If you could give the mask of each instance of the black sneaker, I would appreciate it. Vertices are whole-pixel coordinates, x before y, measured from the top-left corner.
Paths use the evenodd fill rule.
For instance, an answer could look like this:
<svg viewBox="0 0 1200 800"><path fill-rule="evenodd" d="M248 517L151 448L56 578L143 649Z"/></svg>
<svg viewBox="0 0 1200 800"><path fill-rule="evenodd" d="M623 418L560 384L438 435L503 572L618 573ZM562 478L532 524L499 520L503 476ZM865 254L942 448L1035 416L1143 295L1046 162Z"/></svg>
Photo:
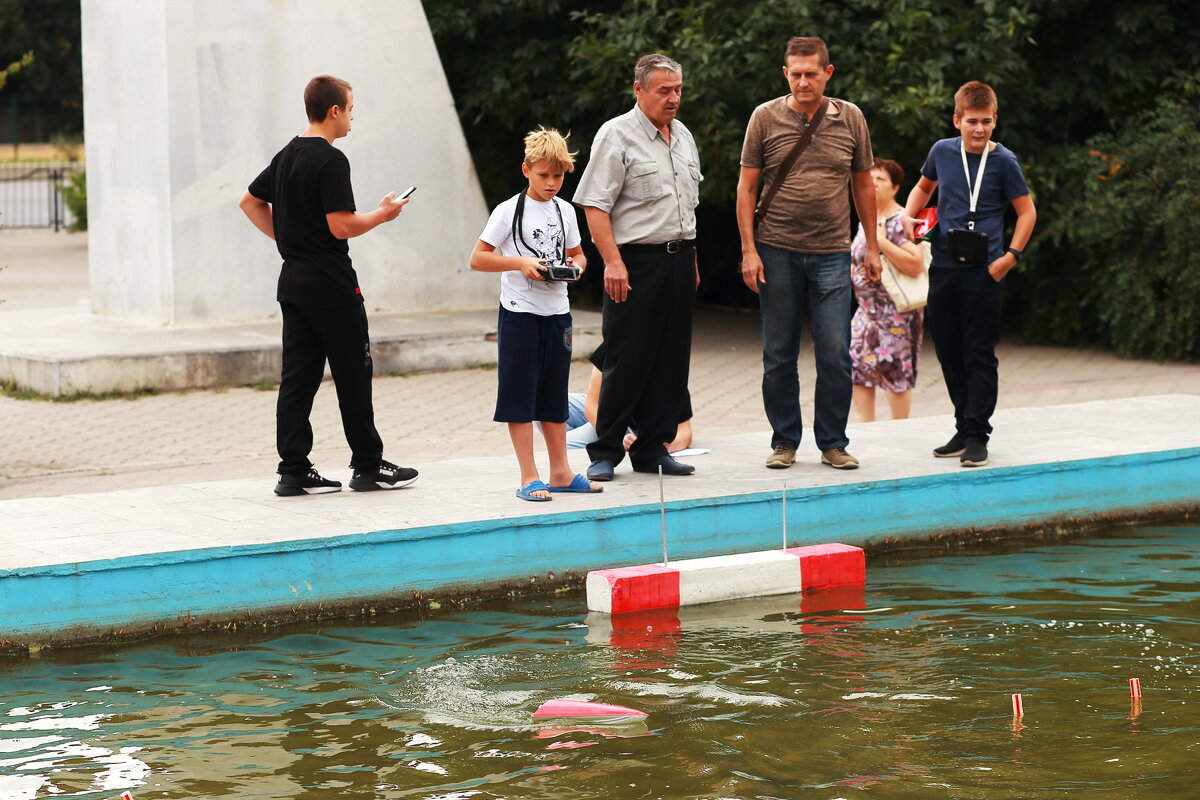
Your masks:
<svg viewBox="0 0 1200 800"><path fill-rule="evenodd" d="M371 470L355 471L349 483L350 488L355 491L370 491L401 488L411 484L419 477L416 469L401 467L383 460L378 467Z"/></svg>
<svg viewBox="0 0 1200 800"><path fill-rule="evenodd" d="M935 448L932 452L935 457L942 458L958 457L962 455L965 449L966 441L962 434L956 432L952 438L945 444L939 447Z"/></svg>
<svg viewBox="0 0 1200 800"><path fill-rule="evenodd" d="M273 492L278 496L294 496L334 492L340 491L342 487L341 482L324 478L314 469L310 469L307 473L297 473L281 474Z"/></svg>
<svg viewBox="0 0 1200 800"><path fill-rule="evenodd" d="M964 450L960 458L960 466L965 467L978 467L988 465L988 452L985 444L975 440L971 440L966 442Z"/></svg>

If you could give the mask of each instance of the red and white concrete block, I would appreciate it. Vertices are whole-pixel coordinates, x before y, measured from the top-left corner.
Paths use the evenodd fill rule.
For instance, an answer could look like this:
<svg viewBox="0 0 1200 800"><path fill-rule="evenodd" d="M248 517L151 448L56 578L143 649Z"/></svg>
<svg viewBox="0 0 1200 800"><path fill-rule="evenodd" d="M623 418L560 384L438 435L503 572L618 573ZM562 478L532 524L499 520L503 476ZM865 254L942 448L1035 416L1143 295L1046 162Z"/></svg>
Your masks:
<svg viewBox="0 0 1200 800"><path fill-rule="evenodd" d="M861 548L836 543L680 561L593 571L587 575L587 609L610 614L694 605L743 598L791 593L837 585L861 584L865 583L865 555Z"/></svg>

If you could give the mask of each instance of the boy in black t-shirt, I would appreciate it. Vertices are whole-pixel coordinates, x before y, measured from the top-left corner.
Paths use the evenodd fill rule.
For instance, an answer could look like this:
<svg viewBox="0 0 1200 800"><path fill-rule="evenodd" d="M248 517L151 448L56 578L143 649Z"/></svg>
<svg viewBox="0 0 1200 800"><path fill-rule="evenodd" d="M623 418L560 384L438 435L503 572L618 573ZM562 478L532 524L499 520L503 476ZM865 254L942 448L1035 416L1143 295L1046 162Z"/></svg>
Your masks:
<svg viewBox="0 0 1200 800"><path fill-rule="evenodd" d="M275 494L283 496L339 491L342 483L319 476L308 457L314 440L309 419L313 399L323 378L326 358L335 383L345 435L352 451L350 489L360 491L400 488L416 481L417 471L382 460L382 442L374 424L371 390L372 366L366 312L346 240L395 219L408 201L389 193L372 212L356 213L347 158L332 142L350 133L354 93L346 80L320 75L308 83L303 96L310 125L286 145L251 184L238 205L260 231L275 240L283 262L277 293L283 316L282 369L277 406L277 447L280 457Z"/></svg>

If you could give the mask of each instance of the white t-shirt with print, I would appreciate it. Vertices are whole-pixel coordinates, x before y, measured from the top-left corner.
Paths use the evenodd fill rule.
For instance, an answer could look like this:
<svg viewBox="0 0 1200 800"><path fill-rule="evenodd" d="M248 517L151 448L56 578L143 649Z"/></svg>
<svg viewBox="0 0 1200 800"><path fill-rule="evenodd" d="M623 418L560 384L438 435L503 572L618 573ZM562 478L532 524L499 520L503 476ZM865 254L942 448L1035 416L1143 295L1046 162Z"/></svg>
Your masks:
<svg viewBox="0 0 1200 800"><path fill-rule="evenodd" d="M499 255L530 257L551 260L580 245L580 235L575 208L567 202L554 197L550 202L540 202L526 195L519 241L513 229L514 216L519 195L505 201L494 209L479 239L492 246ZM501 272L500 303L507 310L546 316L570 313L566 283L527 279L519 269Z"/></svg>

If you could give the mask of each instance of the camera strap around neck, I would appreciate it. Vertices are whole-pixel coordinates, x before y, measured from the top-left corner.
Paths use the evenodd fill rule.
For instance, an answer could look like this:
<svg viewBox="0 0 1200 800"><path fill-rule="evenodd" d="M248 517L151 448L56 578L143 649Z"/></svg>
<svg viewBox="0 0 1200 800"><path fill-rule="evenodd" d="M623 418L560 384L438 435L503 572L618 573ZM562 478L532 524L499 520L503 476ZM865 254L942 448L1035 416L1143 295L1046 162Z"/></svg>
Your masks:
<svg viewBox="0 0 1200 800"><path fill-rule="evenodd" d="M522 191L517 198L512 227L512 235L518 254L522 245L536 257L542 258L543 255L525 241L522 226L525 202L527 195L527 191ZM566 233L561 209L553 196L550 201L558 215L560 233L562 238L560 251L560 242L555 241L555 255L554 260L559 263L565 262L566 248L565 244L566 238Z"/></svg>
<svg viewBox="0 0 1200 800"><path fill-rule="evenodd" d="M977 171L975 182L972 188L970 172L965 147L965 142L960 137L960 152L969 194L970 205L967 229L974 230L974 218L989 151L990 139L985 144Z"/></svg>

